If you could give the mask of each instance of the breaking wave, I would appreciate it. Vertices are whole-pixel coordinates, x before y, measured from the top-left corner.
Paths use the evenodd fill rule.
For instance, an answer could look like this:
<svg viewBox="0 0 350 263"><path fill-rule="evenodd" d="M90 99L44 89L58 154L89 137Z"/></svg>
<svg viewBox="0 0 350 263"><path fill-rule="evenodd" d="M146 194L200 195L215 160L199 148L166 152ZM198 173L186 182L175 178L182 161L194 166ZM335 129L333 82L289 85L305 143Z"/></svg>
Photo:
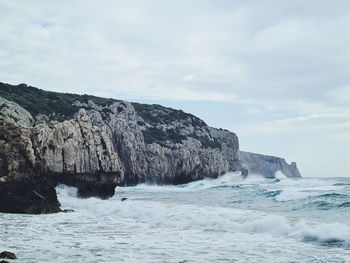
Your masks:
<svg viewBox="0 0 350 263"><path fill-rule="evenodd" d="M349 262L350 240L350 188L346 185L350 180L308 179L294 180L282 178L275 180L252 176L245 180L234 174L228 174L217 179L199 181L177 186L139 185L135 187L117 188L115 196L107 200L102 200L95 198L79 199L75 188L60 185L56 188L58 197L63 209L73 209L75 212L32 216L28 215L0 214L0 222L4 223L0 230L0 246L21 256L21 262L132 262L138 263L149 262L187 262L200 263L223 262L270 262L274 263L305 262ZM120 202L124 196L128 200Z"/></svg>
<svg viewBox="0 0 350 263"><path fill-rule="evenodd" d="M128 191L133 191L137 193L141 190L156 191L169 191L169 196L174 191L184 191L179 189L189 188L196 191L206 189L218 188L217 181L213 180L203 180L205 181L188 184L186 187L169 187L163 188L156 186L151 186L143 185L135 187L126 188L124 193L129 193L127 202L120 202L120 198L116 196L108 200L100 200L95 198L81 199L76 199L76 189L64 186L59 186L57 190L60 201L63 205L73 209L78 212L85 212L101 216L111 216L119 219L123 221L134 222L140 222L151 226L158 227L185 229L190 229L204 231L216 231L230 233L247 233L256 235L265 234L290 238L305 242L317 243L321 245L338 246L350 248L350 226L339 223L320 223L304 220L292 220L284 216L265 213L259 211L207 205L199 205L185 204L170 202L161 202L146 198L133 197ZM263 194L270 198L277 196L283 191L276 190L274 191L268 191ZM331 193L320 195L323 197L339 196L340 195ZM349 207L350 202L340 204L345 207ZM324 206L330 205L325 203L318 203L317 205ZM230 183L225 186L230 187L235 185Z"/></svg>

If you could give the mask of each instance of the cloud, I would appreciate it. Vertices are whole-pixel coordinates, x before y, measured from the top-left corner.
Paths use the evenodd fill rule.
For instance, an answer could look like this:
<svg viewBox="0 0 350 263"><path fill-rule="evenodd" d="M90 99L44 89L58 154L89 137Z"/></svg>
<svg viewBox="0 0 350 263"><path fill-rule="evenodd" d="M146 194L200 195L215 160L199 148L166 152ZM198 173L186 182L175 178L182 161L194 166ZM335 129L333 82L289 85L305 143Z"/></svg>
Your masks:
<svg viewBox="0 0 350 263"><path fill-rule="evenodd" d="M24 82L44 89L66 92L85 93L122 99L149 101L197 101L236 104L245 109L241 113L246 118L236 122L237 114L220 114L212 121L220 126L230 126L235 130L246 133L248 139L261 133L268 134L296 133L302 136L313 133L330 138L336 138L340 141L348 139L350 67L350 19L348 13L350 1L346 0L331 1L303 0L231 1L195 0L105 1L81 0L63 1L5 0L0 2L0 81L16 84Z"/></svg>
<svg viewBox="0 0 350 263"><path fill-rule="evenodd" d="M328 95L331 100L334 100L334 103L345 105L350 105L350 85L348 85L346 86L340 87L336 89L330 91Z"/></svg>
<svg viewBox="0 0 350 263"><path fill-rule="evenodd" d="M262 4L258 1L230 3L226 1L151 1L147 4L140 1L105 1L103 5L97 1L63 1L57 3L6 1L2 2L1 45L1 78L10 82L26 82L44 88L82 92L95 92L97 87L112 92L110 96L134 97L137 93L141 98L145 95L162 98L167 94L167 99L207 100L202 94L203 90L212 95L210 100L216 99L230 101L239 98L243 101L252 100L256 103L268 105L274 100L289 100L314 99L349 82L350 76L346 73L350 63L342 58L349 53L350 38L346 34L350 29L350 21L343 9L349 5L346 1L340 1L336 4L325 4L323 8L313 0L314 5L299 0L294 3L267 1ZM184 91L174 96L171 91L175 87ZM158 89L169 91L163 94Z"/></svg>

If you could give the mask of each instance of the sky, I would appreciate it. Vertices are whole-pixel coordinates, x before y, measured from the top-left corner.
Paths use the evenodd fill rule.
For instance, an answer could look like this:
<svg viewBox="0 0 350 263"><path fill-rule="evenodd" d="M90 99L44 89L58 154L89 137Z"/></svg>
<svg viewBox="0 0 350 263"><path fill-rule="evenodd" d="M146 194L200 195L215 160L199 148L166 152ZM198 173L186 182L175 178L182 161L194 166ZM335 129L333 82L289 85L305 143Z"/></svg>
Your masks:
<svg viewBox="0 0 350 263"><path fill-rule="evenodd" d="M47 90L94 95L147 103L157 103L186 111L198 116L211 126L225 128L238 134L242 150L284 157L288 162L296 161L303 176L350 176L347 167L350 157L350 0L344 0L243 0L142 0L114 1L65 0L59 1L45 0L1 0L0 8L0 81L12 84L24 83Z"/></svg>

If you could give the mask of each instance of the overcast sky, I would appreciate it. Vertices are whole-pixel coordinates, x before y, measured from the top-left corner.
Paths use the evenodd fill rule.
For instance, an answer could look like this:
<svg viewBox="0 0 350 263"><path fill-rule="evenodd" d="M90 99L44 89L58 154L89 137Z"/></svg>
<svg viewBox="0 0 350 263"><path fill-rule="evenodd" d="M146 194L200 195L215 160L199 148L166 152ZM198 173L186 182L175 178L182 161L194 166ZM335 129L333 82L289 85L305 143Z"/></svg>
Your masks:
<svg viewBox="0 0 350 263"><path fill-rule="evenodd" d="M105 1L69 0L63 1L1 0L0 8L0 81L12 84L26 83L43 89L64 92L84 93L127 100L162 104L190 112L204 119L209 125L225 128L238 133L242 150L284 157L289 161L296 161L303 176L350 176L347 167L350 159L350 0L255 0L175 0Z"/></svg>

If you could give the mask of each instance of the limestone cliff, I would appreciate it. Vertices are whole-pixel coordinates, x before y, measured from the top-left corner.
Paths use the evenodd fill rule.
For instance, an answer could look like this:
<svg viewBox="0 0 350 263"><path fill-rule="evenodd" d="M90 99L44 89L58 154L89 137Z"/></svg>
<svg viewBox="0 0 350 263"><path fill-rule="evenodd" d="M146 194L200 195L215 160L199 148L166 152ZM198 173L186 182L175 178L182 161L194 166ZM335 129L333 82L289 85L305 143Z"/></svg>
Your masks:
<svg viewBox="0 0 350 263"><path fill-rule="evenodd" d="M240 156L242 163L243 167L247 169L249 173L255 174L259 174L267 178L275 178L276 172L281 171L287 178L300 178L301 176L295 162L289 164L282 158L271 156L263 155L259 154L240 151Z"/></svg>
<svg viewBox="0 0 350 263"><path fill-rule="evenodd" d="M63 183L78 187L78 193L82 196L97 196L105 198L113 195L115 185L134 185L138 183L147 182L179 184L201 179L208 177L215 178L228 171L242 171L239 155L238 137L233 133L225 130L210 127L197 117L179 110L163 107L159 105L147 105L83 95L66 94L43 91L23 84L16 86L0 83L0 114L11 120L16 126L30 131L37 144L35 158L41 158L43 163L43 173L48 180L54 184Z"/></svg>
<svg viewBox="0 0 350 263"><path fill-rule="evenodd" d="M113 195L117 185L134 185L138 183L148 182L162 184L180 184L205 178L215 178L224 173L231 171L241 171L244 176L248 172L261 174L266 177L274 177L276 172L280 171L288 177L301 177L295 163L288 165L284 159L239 151L238 138L234 133L226 130L209 127L204 121L188 113L158 105L149 105L83 95L49 92L22 84L16 86L0 83L0 211L39 213L60 211L54 188L57 184L62 183L77 187L80 197L98 196L105 199Z"/></svg>
<svg viewBox="0 0 350 263"><path fill-rule="evenodd" d="M60 210L55 191L43 175L44 168L43 161L39 152L37 142L31 130L20 126L15 123L10 119L6 117L0 116L0 212L25 213L44 213L59 212Z"/></svg>

